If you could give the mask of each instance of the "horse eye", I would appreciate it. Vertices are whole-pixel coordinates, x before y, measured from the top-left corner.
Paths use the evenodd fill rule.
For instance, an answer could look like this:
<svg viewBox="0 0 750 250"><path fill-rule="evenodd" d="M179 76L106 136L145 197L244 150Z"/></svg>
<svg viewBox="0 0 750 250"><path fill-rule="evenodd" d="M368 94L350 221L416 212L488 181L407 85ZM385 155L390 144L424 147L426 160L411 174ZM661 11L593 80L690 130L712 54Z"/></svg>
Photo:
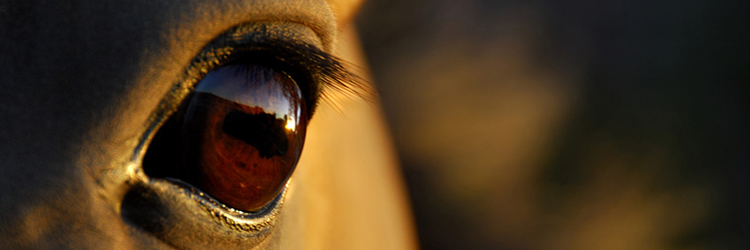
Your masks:
<svg viewBox="0 0 750 250"><path fill-rule="evenodd" d="M292 78L285 74L264 66L240 64L230 64L211 71L198 84L192 95L158 132L144 159L144 170L151 176L176 178L193 185L230 207L247 211L259 210L276 197L283 188L299 159L304 141L307 122L307 112L301 91ZM170 167L157 167L165 164Z"/></svg>

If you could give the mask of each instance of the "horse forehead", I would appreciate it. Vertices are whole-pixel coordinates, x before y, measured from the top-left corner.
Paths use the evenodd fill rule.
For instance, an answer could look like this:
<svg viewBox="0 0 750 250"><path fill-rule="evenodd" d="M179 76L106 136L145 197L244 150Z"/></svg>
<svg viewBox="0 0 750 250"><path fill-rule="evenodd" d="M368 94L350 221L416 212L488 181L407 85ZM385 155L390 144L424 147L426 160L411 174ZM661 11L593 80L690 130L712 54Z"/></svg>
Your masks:
<svg viewBox="0 0 750 250"><path fill-rule="evenodd" d="M108 107L121 102L123 98L138 97L145 100L144 92L153 93L165 92L166 85L173 83L164 78L178 75L201 47L221 32L241 22L266 21L283 21L304 24L314 32L324 50L331 50L336 31L335 18L325 0L226 0L206 1L202 0L184 1L78 1L58 1L40 4L33 1L11 1L0 4L0 30L5 35L0 45L5 57L0 60L0 71L4 77L2 84L5 93L12 93L13 98L3 98L6 109L19 109L13 106L25 106L24 111L37 106L42 114L53 113L60 117L70 117L85 110ZM341 13L354 8L344 3L358 0L331 0ZM127 95L135 90L143 93ZM73 128L82 128L80 123ZM67 105L53 105L63 102Z"/></svg>
<svg viewBox="0 0 750 250"><path fill-rule="evenodd" d="M32 1L12 1L0 4L0 23L4 36L2 49L6 56L2 63L6 72L12 71L20 76L32 72L35 86L52 82L57 85L64 81L67 86L74 87L82 85L105 89L118 87L117 83L128 84L127 78L139 74L139 67L150 67L162 60L169 60L181 67L195 55L200 48L221 32L241 22L266 21L283 21L301 23L311 28L319 37L322 45L329 45L335 32L333 17L323 0L263 0L257 1L220 0L216 1L184 1L177 3L173 1L109 1L103 2L67 1L39 4ZM167 58L153 58L160 55ZM81 77L90 81L80 81Z"/></svg>

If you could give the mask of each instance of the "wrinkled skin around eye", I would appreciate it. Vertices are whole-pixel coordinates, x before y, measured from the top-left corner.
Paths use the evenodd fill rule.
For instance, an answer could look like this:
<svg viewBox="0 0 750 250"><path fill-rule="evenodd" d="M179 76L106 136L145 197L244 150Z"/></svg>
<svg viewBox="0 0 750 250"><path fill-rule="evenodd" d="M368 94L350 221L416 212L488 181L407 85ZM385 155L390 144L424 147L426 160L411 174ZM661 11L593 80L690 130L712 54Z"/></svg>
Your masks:
<svg viewBox="0 0 750 250"><path fill-rule="evenodd" d="M281 73L262 66L233 64L225 66L210 72L199 84L187 105L182 123L182 145L184 152L183 163L186 171L198 171L197 180L193 180L193 184L220 201L233 208L248 211L258 210L272 200L282 189L293 170L300 156L304 140L307 118L306 108L299 88L291 78Z"/></svg>

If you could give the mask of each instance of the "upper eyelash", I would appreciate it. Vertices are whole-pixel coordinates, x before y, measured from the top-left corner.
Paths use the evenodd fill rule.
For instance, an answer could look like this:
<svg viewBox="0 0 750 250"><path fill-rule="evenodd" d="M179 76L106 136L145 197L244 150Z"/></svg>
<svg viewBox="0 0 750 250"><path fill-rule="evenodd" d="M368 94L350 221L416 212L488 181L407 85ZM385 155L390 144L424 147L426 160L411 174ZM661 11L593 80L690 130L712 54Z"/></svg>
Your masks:
<svg viewBox="0 0 750 250"><path fill-rule="evenodd" d="M329 102L333 102L334 93L360 97L366 99L374 96L374 92L363 78L347 69L352 66L341 59L325 52L309 44L289 42L288 41L267 39L263 42L247 46L234 47L228 58L243 57L246 52L253 55L266 54L261 58L267 58L271 57L275 60L293 68L297 72L306 72L305 76L298 76L294 78L305 77L304 82L300 83L308 86L299 86L308 93L310 102L308 106L311 116L315 109L315 105L321 100ZM241 54L232 56L232 53Z"/></svg>
<svg viewBox="0 0 750 250"><path fill-rule="evenodd" d="M297 82L300 88L307 93L306 97L309 114L311 118L319 101L323 100L335 105L334 94L339 93L349 96L356 96L369 101L375 94L364 79L348 70L354 66L337 57L323 51L314 46L307 43L278 39L264 27L258 28L250 28L253 24L243 24L225 31L205 47L201 53L194 59L186 74L196 76L189 71L199 69L200 76L193 80L189 85L194 86L202 77L213 69L230 61L239 58L246 59L265 55L265 59L271 58L294 68L294 71L307 73L303 82ZM267 61L260 64L268 64Z"/></svg>

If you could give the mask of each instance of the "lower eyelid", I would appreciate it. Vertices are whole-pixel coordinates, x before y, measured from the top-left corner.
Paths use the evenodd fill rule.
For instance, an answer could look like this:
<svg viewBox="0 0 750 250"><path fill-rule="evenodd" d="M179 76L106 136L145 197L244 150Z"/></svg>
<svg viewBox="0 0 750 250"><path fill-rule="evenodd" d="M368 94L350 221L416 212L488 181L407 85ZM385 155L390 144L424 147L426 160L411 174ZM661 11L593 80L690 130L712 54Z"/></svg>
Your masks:
<svg viewBox="0 0 750 250"><path fill-rule="evenodd" d="M276 198L267 208L257 213L242 213L229 211L211 198L191 188L187 184L174 180L166 180L152 179L137 185L126 195L121 207L122 215L125 220L149 232L169 244L181 249L221 249L252 248L268 237L277 220L278 215L281 209L285 193Z"/></svg>

